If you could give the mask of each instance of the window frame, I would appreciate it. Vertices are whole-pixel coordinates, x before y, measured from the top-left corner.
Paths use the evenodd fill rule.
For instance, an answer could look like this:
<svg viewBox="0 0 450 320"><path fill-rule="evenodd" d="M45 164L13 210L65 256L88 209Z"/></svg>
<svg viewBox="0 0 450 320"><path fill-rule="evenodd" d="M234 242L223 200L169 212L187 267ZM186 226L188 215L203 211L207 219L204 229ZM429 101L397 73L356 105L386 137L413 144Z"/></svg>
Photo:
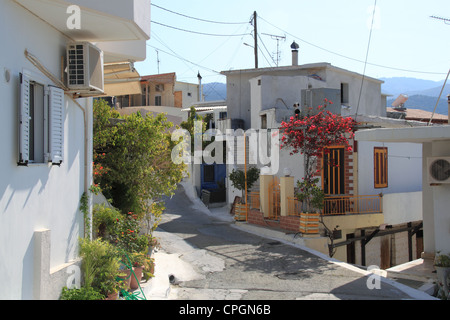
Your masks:
<svg viewBox="0 0 450 320"><path fill-rule="evenodd" d="M20 95L19 106L18 133L19 143L18 166L41 165L46 165L50 163L59 166L63 162L64 156L64 133L65 103L64 90L60 88L50 85L40 77L28 71L24 70L19 76L20 81L19 86ZM39 95L35 94L36 88L39 88ZM36 135L37 130L43 130Z"/></svg>
<svg viewBox="0 0 450 320"><path fill-rule="evenodd" d="M374 147L374 189L387 188L388 186L388 147Z"/></svg>

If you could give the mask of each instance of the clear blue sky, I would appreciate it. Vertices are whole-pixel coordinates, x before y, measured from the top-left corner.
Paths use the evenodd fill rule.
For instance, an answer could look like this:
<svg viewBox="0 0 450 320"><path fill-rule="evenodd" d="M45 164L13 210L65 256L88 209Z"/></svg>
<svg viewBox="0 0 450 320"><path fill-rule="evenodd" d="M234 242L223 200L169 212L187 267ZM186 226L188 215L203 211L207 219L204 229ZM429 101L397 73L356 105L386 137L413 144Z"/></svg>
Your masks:
<svg viewBox="0 0 450 320"><path fill-rule="evenodd" d="M290 45L295 40L300 46L299 63L328 62L336 66L360 73L364 72L364 64L368 47L374 0L229 0L225 1L209 0L152 0L152 27L151 38L147 43L147 60L136 64L141 75L158 74L157 49L159 53L159 73L176 72L178 81L197 83L197 72L201 73L204 82L225 82L225 78L217 72L234 69L254 68L253 27L250 23L254 11L258 13L259 67L276 66L277 41L267 34L285 36L286 40L279 40L280 55L279 66L291 65ZM366 75L378 78L387 77L409 77L439 81L444 80L450 67L450 24L430 17L435 16L450 18L450 0L376 0L377 6L368 55ZM183 30L205 33L210 35L195 34ZM206 22L197 19L214 21L219 23Z"/></svg>

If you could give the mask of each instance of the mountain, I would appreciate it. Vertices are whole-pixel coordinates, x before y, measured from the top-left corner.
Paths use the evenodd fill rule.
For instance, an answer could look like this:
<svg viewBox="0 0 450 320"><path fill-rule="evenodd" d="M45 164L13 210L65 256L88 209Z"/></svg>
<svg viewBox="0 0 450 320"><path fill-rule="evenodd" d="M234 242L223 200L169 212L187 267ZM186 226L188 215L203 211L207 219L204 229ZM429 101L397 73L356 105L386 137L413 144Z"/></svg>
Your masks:
<svg viewBox="0 0 450 320"><path fill-rule="evenodd" d="M405 104L406 108L422 109L433 113L438 97L441 92L444 81L433 81L413 78L401 77L397 77L395 78L381 78L381 80L385 82L382 86L382 92L393 95L387 99L387 106L391 106L395 99L401 94L405 94L409 96L408 100ZM448 115L448 110L447 95L450 94L450 84L447 84L442 92L441 98L436 109L436 113L441 114Z"/></svg>
<svg viewBox="0 0 450 320"><path fill-rule="evenodd" d="M211 101L226 100L227 98L227 92L226 83L213 82L211 83L207 83L203 85L203 93L205 97L205 101Z"/></svg>
<svg viewBox="0 0 450 320"><path fill-rule="evenodd" d="M439 87L442 87L444 81L435 81L404 77L395 77L393 78L381 78L379 79L385 82L382 85L382 92L384 93L391 94L396 97L401 94L407 94L408 92L412 92L415 94L424 94L419 92Z"/></svg>

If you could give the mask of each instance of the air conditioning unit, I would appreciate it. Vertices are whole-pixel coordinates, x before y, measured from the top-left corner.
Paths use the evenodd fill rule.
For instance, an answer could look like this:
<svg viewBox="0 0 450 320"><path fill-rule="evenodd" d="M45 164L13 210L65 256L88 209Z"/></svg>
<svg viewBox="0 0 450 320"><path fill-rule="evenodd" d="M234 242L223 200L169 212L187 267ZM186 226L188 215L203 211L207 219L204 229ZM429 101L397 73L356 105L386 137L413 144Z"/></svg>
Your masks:
<svg viewBox="0 0 450 320"><path fill-rule="evenodd" d="M103 58L103 51L88 42L77 42L67 44L67 85L70 91L92 94L104 94L104 81Z"/></svg>
<svg viewBox="0 0 450 320"><path fill-rule="evenodd" d="M450 157L427 157L428 179L429 184L450 184Z"/></svg>

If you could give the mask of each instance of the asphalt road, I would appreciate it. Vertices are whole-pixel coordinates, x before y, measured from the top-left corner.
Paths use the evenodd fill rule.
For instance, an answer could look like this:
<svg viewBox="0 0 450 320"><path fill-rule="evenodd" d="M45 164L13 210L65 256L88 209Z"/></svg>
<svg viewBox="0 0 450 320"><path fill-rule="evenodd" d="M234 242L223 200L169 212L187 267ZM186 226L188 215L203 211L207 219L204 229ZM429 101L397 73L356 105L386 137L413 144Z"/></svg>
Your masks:
<svg viewBox="0 0 450 320"><path fill-rule="evenodd" d="M185 195L184 188L179 188L174 197L166 200L166 212L163 216L158 233L163 249L170 254L177 254L183 263L192 268L190 276L183 275L180 280L176 273L172 289L176 294L176 299L189 300L297 300L301 299L312 300L392 300L417 298L408 294L397 286L369 276L320 257L302 249L285 243L246 232L235 226L233 222L225 222L207 215ZM371 290L367 284L380 285ZM173 241L174 237L180 241Z"/></svg>

